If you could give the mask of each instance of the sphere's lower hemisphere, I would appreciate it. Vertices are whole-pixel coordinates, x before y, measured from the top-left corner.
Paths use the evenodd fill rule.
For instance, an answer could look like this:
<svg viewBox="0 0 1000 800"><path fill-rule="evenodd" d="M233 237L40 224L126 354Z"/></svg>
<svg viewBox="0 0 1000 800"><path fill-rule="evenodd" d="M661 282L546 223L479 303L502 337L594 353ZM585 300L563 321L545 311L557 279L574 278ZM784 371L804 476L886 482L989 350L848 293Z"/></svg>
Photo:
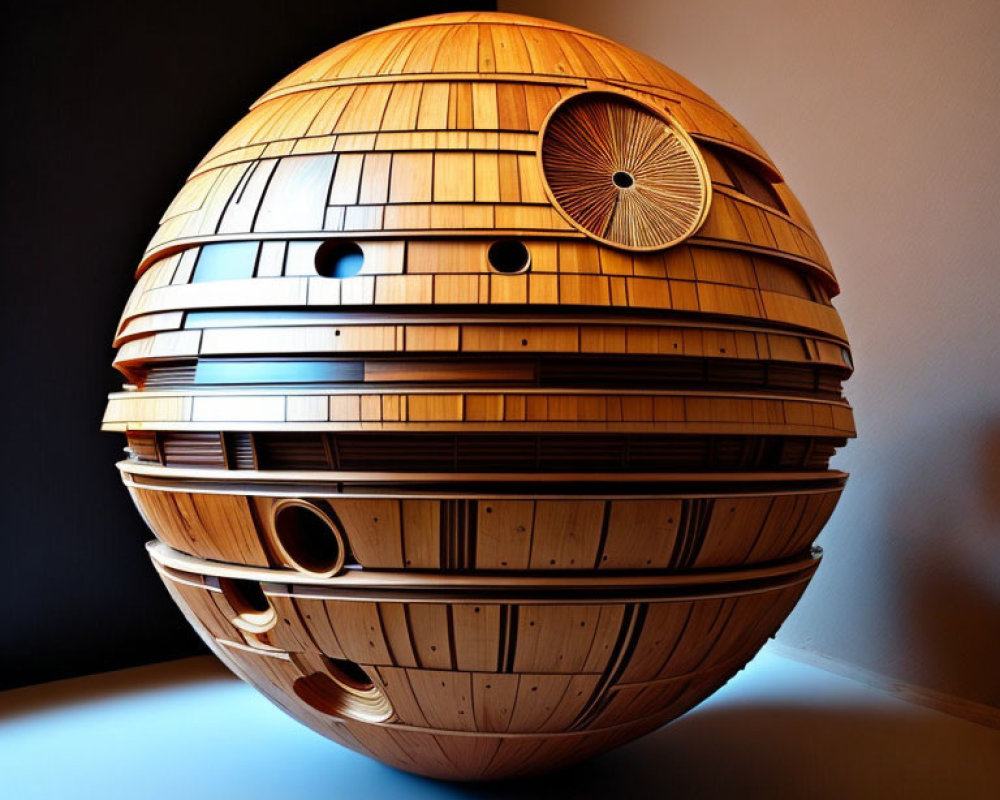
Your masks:
<svg viewBox="0 0 1000 800"><path fill-rule="evenodd" d="M610 597L597 580L521 585L515 579L478 586L474 575L450 585L373 575L355 597L346 596L333 585L302 585L290 595L269 585L269 596L281 605L284 622L260 637L257 647L243 645L243 635L225 619L229 609L212 586L215 574L227 567L178 556L161 545L151 551L164 581L184 610L198 618L197 630L224 661L274 701L322 733L405 770L438 777L482 780L538 772L629 741L683 713L737 672L774 631L802 593L817 563L807 558L743 582L725 574L707 574L697 587L674 578L620 588ZM274 647L288 652L288 659L275 660ZM478 732L477 747L466 746L472 731ZM444 752L444 763L427 755Z"/></svg>

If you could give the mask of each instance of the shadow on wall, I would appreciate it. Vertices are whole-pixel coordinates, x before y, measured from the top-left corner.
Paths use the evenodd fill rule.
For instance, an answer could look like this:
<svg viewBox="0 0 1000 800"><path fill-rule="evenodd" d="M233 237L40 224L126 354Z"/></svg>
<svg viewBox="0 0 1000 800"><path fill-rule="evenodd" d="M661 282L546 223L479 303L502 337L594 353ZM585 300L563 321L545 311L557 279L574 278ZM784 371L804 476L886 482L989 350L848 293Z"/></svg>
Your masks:
<svg viewBox="0 0 1000 800"><path fill-rule="evenodd" d="M942 474L949 467L934 464L933 454L938 451L933 441L926 442L928 458L907 460L896 507L890 511L889 538L899 545L898 574L905 642L913 651L912 662L921 668L914 681L957 697L1000 708L1000 570L1000 419L984 425L966 425L958 449L953 440L948 445L952 452L966 450L956 474Z"/></svg>
<svg viewBox="0 0 1000 800"><path fill-rule="evenodd" d="M994 420L983 440L979 455L979 462L981 477L978 496L982 504L982 509L993 529L994 536L1000 539L1000 418Z"/></svg>

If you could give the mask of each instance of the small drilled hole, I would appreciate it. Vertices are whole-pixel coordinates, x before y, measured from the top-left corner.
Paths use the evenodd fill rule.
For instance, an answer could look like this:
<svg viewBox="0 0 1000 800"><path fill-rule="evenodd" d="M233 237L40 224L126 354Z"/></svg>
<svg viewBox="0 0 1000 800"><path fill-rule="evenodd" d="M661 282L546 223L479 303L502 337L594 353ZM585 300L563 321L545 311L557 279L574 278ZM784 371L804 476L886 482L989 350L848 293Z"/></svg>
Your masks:
<svg viewBox="0 0 1000 800"><path fill-rule="evenodd" d="M634 179L632 175L625 171L616 171L612 176L612 182L619 188L624 189L631 188L634 184Z"/></svg>
<svg viewBox="0 0 1000 800"><path fill-rule="evenodd" d="M514 274L522 272L528 269L530 261L530 256L528 250L524 244L518 240L506 239L494 242L490 247L488 253L488 259L492 268L498 272L506 274Z"/></svg>
<svg viewBox="0 0 1000 800"><path fill-rule="evenodd" d="M361 248L353 241L331 240L320 246L315 254L315 268L318 275L329 278L346 278L354 276L360 273L363 267L364 257Z"/></svg>
<svg viewBox="0 0 1000 800"><path fill-rule="evenodd" d="M280 507L274 515L273 526L278 542L292 564L299 570L315 574L325 575L334 573L343 562L344 556L341 535L318 509L296 503Z"/></svg>

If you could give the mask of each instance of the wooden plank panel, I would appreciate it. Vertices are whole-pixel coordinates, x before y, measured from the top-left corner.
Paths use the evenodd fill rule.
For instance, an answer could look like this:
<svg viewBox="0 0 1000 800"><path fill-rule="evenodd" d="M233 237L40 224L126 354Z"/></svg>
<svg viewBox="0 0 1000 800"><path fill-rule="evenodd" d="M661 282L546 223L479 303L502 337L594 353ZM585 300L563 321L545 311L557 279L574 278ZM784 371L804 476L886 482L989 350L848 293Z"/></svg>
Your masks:
<svg viewBox="0 0 1000 800"><path fill-rule="evenodd" d="M385 204L388 199L390 170L393 156L387 153L366 153L364 157L358 202L362 204Z"/></svg>
<svg viewBox="0 0 1000 800"><path fill-rule="evenodd" d="M587 661L594 640L601 607L594 605L581 605L565 606L551 605L541 606L523 605L519 608L514 666L515 672L566 673L580 672Z"/></svg>
<svg viewBox="0 0 1000 800"><path fill-rule="evenodd" d="M364 160L364 154L345 154L339 156L329 191L328 204L332 206L341 205L352 205L358 201L358 197Z"/></svg>
<svg viewBox="0 0 1000 800"><path fill-rule="evenodd" d="M589 700L597 681L596 676L542 675L521 675L509 728L509 732L526 733L540 731L558 731L560 727L569 725L581 712Z"/></svg>
<svg viewBox="0 0 1000 800"><path fill-rule="evenodd" d="M428 83L424 85L420 101L417 124L417 128L423 130L440 130L447 127L449 85L445 83Z"/></svg>
<svg viewBox="0 0 1000 800"><path fill-rule="evenodd" d="M696 604L689 602L666 602L649 604L644 623L624 670L619 679L619 683L630 683L652 680L664 674L664 666L679 647Z"/></svg>
<svg viewBox="0 0 1000 800"><path fill-rule="evenodd" d="M632 501L612 501L606 538L600 557L599 568L606 569L666 568L670 562L680 524L682 500L636 500Z"/></svg>
<svg viewBox="0 0 1000 800"><path fill-rule="evenodd" d="M165 585L183 611L188 610L185 614L189 622L198 623L208 634L217 639L241 640L240 634L227 617L219 610L207 588L186 583L161 572L160 575Z"/></svg>
<svg viewBox="0 0 1000 800"><path fill-rule="evenodd" d="M405 82L393 85L380 126L381 131L412 131L416 126L423 84Z"/></svg>
<svg viewBox="0 0 1000 800"><path fill-rule="evenodd" d="M461 670L478 671L491 671L496 669L498 660L500 643L500 618L501 610L499 605L490 605L456 604L450 607L455 667Z"/></svg>
<svg viewBox="0 0 1000 800"><path fill-rule="evenodd" d="M409 624L410 636L419 667L427 669L446 670L455 668L455 658L452 648L454 633L451 617L453 607L440 603L416 603L408 606L405 611Z"/></svg>
<svg viewBox="0 0 1000 800"><path fill-rule="evenodd" d="M402 537L399 501L387 499L331 499L330 504L343 526L355 556L360 564L367 567L398 568L403 566L402 547Z"/></svg>
<svg viewBox="0 0 1000 800"><path fill-rule="evenodd" d="M474 180L475 172L473 153L439 152L434 155L433 195L435 203L448 202L472 202L475 198Z"/></svg>
<svg viewBox="0 0 1000 800"><path fill-rule="evenodd" d="M339 117L333 130L338 133L349 133L373 131L379 130L392 88L392 84L376 83L358 86Z"/></svg>
<svg viewBox="0 0 1000 800"><path fill-rule="evenodd" d="M550 501L538 500L536 505L530 564L531 569L585 569L592 568L597 558L600 542L605 505L605 501Z"/></svg>
<svg viewBox="0 0 1000 800"><path fill-rule="evenodd" d="M500 162L498 154L494 153L475 152L474 160L475 201L481 203L499 202L501 198L501 178L499 166Z"/></svg>
<svg viewBox="0 0 1000 800"><path fill-rule="evenodd" d="M530 501L491 500L479 504L477 523L478 536L476 554L476 568L481 569L524 569L529 567L534 510L534 503Z"/></svg>
<svg viewBox="0 0 1000 800"><path fill-rule="evenodd" d="M390 188L389 203L427 203L431 201L433 174L433 153L397 153L393 155Z"/></svg>
<svg viewBox="0 0 1000 800"><path fill-rule="evenodd" d="M773 497L737 498L715 502L705 535L704 542L694 563L695 567L735 566L743 563L748 547L759 535L772 510Z"/></svg>
<svg viewBox="0 0 1000 800"><path fill-rule="evenodd" d="M509 674L490 674L476 673L472 675L473 695L473 705L477 727L483 732L503 732L509 730L517 696L521 676Z"/></svg>
<svg viewBox="0 0 1000 800"><path fill-rule="evenodd" d="M393 665L392 657L383 633L377 605L370 602L326 601L323 605L337 641L341 646L345 657L360 664L383 665ZM307 620L307 626L314 630Z"/></svg>
<svg viewBox="0 0 1000 800"><path fill-rule="evenodd" d="M292 598L277 594L268 594L267 599L271 606L276 610L277 620L276 626L266 633L266 643L285 651L300 653L313 653L318 652L319 648L302 620L299 609Z"/></svg>
<svg viewBox="0 0 1000 800"><path fill-rule="evenodd" d="M440 567L440 503L435 500L403 500L401 504L403 539L404 563L406 567L418 569L436 569Z"/></svg>
<svg viewBox="0 0 1000 800"><path fill-rule="evenodd" d="M470 673L424 670L407 670L407 676L424 717L431 727L448 730L460 730L471 731L475 729L475 718L472 705L472 679Z"/></svg>
<svg viewBox="0 0 1000 800"><path fill-rule="evenodd" d="M255 231L305 231L322 229L325 209L325 200L338 156L330 154L292 157L281 159L275 168L262 200L254 225Z"/></svg>
<svg viewBox="0 0 1000 800"><path fill-rule="evenodd" d="M382 629L392 658L392 663L401 667L415 667L419 664L414 648L410 626L410 621L406 612L406 607L400 603L389 602L378 604L378 611Z"/></svg>
<svg viewBox="0 0 1000 800"><path fill-rule="evenodd" d="M428 727L429 725L410 684L406 669L383 666L376 669L387 694L391 697L392 706L399 723L419 727Z"/></svg>

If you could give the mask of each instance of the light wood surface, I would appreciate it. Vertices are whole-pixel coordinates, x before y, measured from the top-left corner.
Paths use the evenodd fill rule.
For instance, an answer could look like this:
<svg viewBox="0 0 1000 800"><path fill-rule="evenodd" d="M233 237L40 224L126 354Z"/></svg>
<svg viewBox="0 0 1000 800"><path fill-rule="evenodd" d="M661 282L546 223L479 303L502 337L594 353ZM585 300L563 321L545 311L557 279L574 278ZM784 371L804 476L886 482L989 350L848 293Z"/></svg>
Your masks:
<svg viewBox="0 0 1000 800"><path fill-rule="evenodd" d="M513 776L577 760L632 739L680 714L738 671L773 632L801 594L817 563L809 558L761 577L752 572L721 589L711 584L711 574L683 593L648 587L619 600L574 589L567 604L554 585L544 585L545 594L532 599L532 588L514 583L500 601L493 594L477 597L465 589L450 598L448 585L410 583L371 599L338 591L335 579L325 585L304 587L256 582L247 569L236 579L209 563L175 556L162 546L151 551L165 584L199 633L234 671L302 721L341 743L363 742L363 751L398 767L430 776L481 780ZM248 631L240 605L233 606L234 584L244 584L271 614L269 624Z"/></svg>
<svg viewBox="0 0 1000 800"><path fill-rule="evenodd" d="M714 497L646 499L535 499L522 494L516 499L314 498L308 502L335 541L341 555L325 573L337 574L347 561L368 569L437 570L454 573L485 570L513 573L637 570L676 572L686 569L737 567L786 559L807 550L831 514L843 488L836 486L774 495L718 494ZM316 575L282 547L273 520L290 499L156 490L132 486L129 491L156 537L171 547L206 559L254 566L298 569L308 575ZM250 525L249 532L235 524Z"/></svg>
<svg viewBox="0 0 1000 800"><path fill-rule="evenodd" d="M333 740L407 770L438 777L484 779L552 768L616 746L674 718L726 681L781 624L817 565L809 550L842 493L846 475L828 467L830 458L856 431L842 387L854 368L846 333L832 301L839 289L830 263L804 211L761 146L709 97L666 67L605 38L543 20L479 12L426 17L365 34L318 56L270 89L198 164L164 214L137 268L135 285L115 332L115 365L127 383L109 398L102 427L128 436L122 480L157 538L152 557L179 606L223 661L289 713Z"/></svg>

